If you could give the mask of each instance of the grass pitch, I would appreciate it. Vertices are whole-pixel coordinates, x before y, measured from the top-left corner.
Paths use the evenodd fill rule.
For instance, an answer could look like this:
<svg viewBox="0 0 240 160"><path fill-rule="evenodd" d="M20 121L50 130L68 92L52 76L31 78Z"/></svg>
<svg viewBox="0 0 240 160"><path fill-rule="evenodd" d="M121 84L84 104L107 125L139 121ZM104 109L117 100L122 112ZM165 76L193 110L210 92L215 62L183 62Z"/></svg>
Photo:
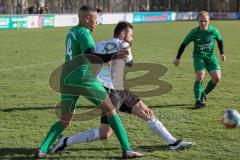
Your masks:
<svg viewBox="0 0 240 160"><path fill-rule="evenodd" d="M239 79L240 53L239 55L240 45L239 28L240 22L236 21L212 21L212 25L218 27L222 35L226 53L227 61L221 64L222 70L222 80L213 92L208 96L207 107L200 110L192 110L194 99L193 91L194 73L191 54L192 50L192 44L187 47L182 57L181 63L179 67L175 67L172 62L177 52L178 48L184 37L198 23L186 21L182 22L161 23L145 24L134 24L135 39L132 51L134 55L135 63L156 63L161 64L167 67L168 71L161 79L173 85L173 89L170 93L160 96L149 98L144 98L144 102L152 108L156 114L174 136L196 142L197 145L190 149L182 151L173 152L168 149L163 140L153 133L143 121L136 117L123 114L120 114L131 143L134 148L147 154L141 159L190 159L194 160L199 159L239 159L240 155L239 150L240 146L239 139L240 128L230 130L224 128L220 121L222 113L228 108L240 109L239 99L240 95ZM29 159L28 155L32 154L35 148L39 146L50 127L57 119L54 113L54 105L59 102L59 98L60 94L52 90L49 86L49 78L54 69L55 69L64 62L64 58L65 50L64 46L65 36L69 28L59 28L55 29L43 29L0 31L0 133L0 159ZM115 159L120 156L120 146L114 134L108 141L100 141L92 143L75 145L68 148L64 153L51 156L54 159ZM99 119L93 119L88 121L74 121L65 132L67 136L87 129L99 127ZM93 33L96 42L103 40L110 39L112 36L114 25L106 25L100 26ZM82 98L78 102L78 113L91 109L89 102ZM205 86L210 76L206 76ZM217 55L220 55L216 46L215 48Z"/></svg>

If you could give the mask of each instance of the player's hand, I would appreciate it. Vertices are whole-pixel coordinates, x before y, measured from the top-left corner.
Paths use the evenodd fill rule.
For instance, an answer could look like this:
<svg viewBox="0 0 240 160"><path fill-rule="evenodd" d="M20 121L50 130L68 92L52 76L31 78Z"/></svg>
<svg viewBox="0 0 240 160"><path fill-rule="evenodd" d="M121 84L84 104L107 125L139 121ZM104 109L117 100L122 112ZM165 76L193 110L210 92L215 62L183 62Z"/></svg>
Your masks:
<svg viewBox="0 0 240 160"><path fill-rule="evenodd" d="M180 61L181 60L176 58L173 62L174 65L178 66L180 62Z"/></svg>
<svg viewBox="0 0 240 160"><path fill-rule="evenodd" d="M225 54L221 54L220 59L221 57L221 61L225 61L226 59L226 58Z"/></svg>
<svg viewBox="0 0 240 160"><path fill-rule="evenodd" d="M125 55L128 55L129 53L128 49L123 48L123 50L122 48L119 52Z"/></svg>
<svg viewBox="0 0 240 160"><path fill-rule="evenodd" d="M113 59L123 59L127 58L128 54L129 56L129 51L126 49L121 49L118 53L113 56Z"/></svg>

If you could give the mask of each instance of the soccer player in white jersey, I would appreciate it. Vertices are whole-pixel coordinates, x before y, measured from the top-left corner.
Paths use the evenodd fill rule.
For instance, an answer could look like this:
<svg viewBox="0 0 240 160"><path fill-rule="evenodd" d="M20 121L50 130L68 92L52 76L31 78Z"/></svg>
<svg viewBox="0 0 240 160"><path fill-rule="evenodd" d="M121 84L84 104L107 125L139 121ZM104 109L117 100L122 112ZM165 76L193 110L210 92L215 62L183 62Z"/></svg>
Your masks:
<svg viewBox="0 0 240 160"><path fill-rule="evenodd" d="M150 128L158 135L163 138L170 147L171 150L185 149L190 147L195 143L179 140L172 136L169 132L155 115L153 111L147 106L143 102L138 96L128 90L124 89L123 85L124 67L133 65L133 61L131 51L131 46L133 42L133 26L129 23L124 21L117 24L114 31L114 38L108 41L104 41L96 45L96 53L109 54L120 51L120 49L127 48L129 52L129 55L127 59L116 59L104 64L97 76L100 81L108 92L111 100L114 105L117 111L123 112L135 115L143 119ZM101 124L100 128L91 129L86 131L79 132L79 133L73 136L69 137L62 136L52 149L51 152L54 153L61 151L66 147L77 143L88 142L107 139L111 136L113 132L111 128L108 123L106 115L102 114L101 119Z"/></svg>

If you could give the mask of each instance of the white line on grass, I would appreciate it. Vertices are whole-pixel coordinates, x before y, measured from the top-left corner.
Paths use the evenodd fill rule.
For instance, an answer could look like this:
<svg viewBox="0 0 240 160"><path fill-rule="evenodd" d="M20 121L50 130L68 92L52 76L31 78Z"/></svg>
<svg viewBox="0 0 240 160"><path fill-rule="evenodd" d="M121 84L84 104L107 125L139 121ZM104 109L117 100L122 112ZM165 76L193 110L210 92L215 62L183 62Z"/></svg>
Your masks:
<svg viewBox="0 0 240 160"><path fill-rule="evenodd" d="M20 69L24 69L29 68L40 66L54 64L61 63L61 62L63 63L62 59L61 61L47 62L48 63L36 64L28 65L24 66L11 68L5 69L1 69L0 72L9 71ZM168 62L167 63L171 61L155 62L153 61L150 62L148 61L143 61L139 63L161 63L166 64L166 62ZM240 61L238 60L231 60L229 61L225 62L227 63L240 63ZM181 64L182 63L192 63L192 60L182 60ZM223 63L225 63L224 61ZM221 61L220 62L221 64Z"/></svg>
<svg viewBox="0 0 240 160"><path fill-rule="evenodd" d="M48 62L39 64L33 64L24 66L11 68L5 69L1 69L0 71L2 72L6 71L10 71L19 69L23 69L35 67L40 66L54 64L61 63L62 62L63 63L62 59L61 61Z"/></svg>

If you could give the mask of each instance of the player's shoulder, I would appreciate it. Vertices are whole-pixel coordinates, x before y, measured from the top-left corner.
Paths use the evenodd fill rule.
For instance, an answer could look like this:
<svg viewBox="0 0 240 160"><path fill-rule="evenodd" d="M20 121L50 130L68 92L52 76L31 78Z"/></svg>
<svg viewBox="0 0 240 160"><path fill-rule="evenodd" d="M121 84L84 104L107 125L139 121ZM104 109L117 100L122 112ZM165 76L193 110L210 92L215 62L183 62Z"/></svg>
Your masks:
<svg viewBox="0 0 240 160"><path fill-rule="evenodd" d="M75 25L77 26L73 26L70 30L69 32L71 32L75 34L76 35L83 35L87 36L91 35L91 34L90 30L86 28L81 25Z"/></svg>
<svg viewBox="0 0 240 160"><path fill-rule="evenodd" d="M116 41L119 45L120 48L128 49L131 48L131 44L128 42L123 40L117 39L116 40Z"/></svg>
<svg viewBox="0 0 240 160"><path fill-rule="evenodd" d="M208 25L208 29L218 29L216 27L212 25Z"/></svg>
<svg viewBox="0 0 240 160"><path fill-rule="evenodd" d="M218 28L214 26L210 25L209 25L208 29L210 30L208 31L219 32Z"/></svg>
<svg viewBox="0 0 240 160"><path fill-rule="evenodd" d="M195 33L199 32L199 27L194 27L190 32L191 34L195 34Z"/></svg>
<svg viewBox="0 0 240 160"><path fill-rule="evenodd" d="M113 38L113 39L106 41L106 45L109 45L116 46L114 47L120 49L122 47L123 41L118 38Z"/></svg>
<svg viewBox="0 0 240 160"><path fill-rule="evenodd" d="M192 29L188 32L187 36L190 37L188 36L193 36L197 34L199 30L198 27L196 27Z"/></svg>
<svg viewBox="0 0 240 160"><path fill-rule="evenodd" d="M124 48L127 49L131 48L131 46L129 42L123 41L121 45L123 49Z"/></svg>
<svg viewBox="0 0 240 160"><path fill-rule="evenodd" d="M110 40L109 41L109 42L117 44L122 44L123 41L118 38L114 38Z"/></svg>
<svg viewBox="0 0 240 160"><path fill-rule="evenodd" d="M96 45L96 49L100 48L104 48L104 47L108 41L102 41L98 43L96 43L95 47Z"/></svg>
<svg viewBox="0 0 240 160"><path fill-rule="evenodd" d="M104 46L109 43L118 43L112 39L110 40L104 40L96 44L96 46Z"/></svg>
<svg viewBox="0 0 240 160"><path fill-rule="evenodd" d="M96 51L97 53L108 54L118 52L121 47L122 40L121 42L121 40L117 38L114 38L110 40L102 41L100 42L95 45L96 47Z"/></svg>
<svg viewBox="0 0 240 160"><path fill-rule="evenodd" d="M118 44L120 48L125 48L126 49L130 48L130 43L126 41L122 40L118 38L113 38L112 41L117 44Z"/></svg>

